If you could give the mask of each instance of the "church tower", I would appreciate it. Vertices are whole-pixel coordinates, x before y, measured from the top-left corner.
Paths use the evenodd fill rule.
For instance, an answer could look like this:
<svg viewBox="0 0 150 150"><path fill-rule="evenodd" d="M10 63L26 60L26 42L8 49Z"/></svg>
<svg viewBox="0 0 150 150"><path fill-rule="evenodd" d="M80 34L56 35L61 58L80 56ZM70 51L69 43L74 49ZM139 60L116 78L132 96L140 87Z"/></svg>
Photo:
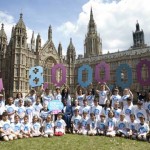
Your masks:
<svg viewBox="0 0 150 150"><path fill-rule="evenodd" d="M68 70L67 78L68 84L71 90L73 91L74 86L75 82L75 67L76 57L76 53L75 48L72 41L72 38L70 38L70 42L68 47L67 50L67 60L66 61L68 62L66 62L68 66L67 70Z"/></svg>
<svg viewBox="0 0 150 150"><path fill-rule="evenodd" d="M138 20L136 24L136 29L134 33L133 31L133 44L132 48L137 48L146 47L145 41L144 38L144 31L142 30L140 30L140 26L138 22Z"/></svg>
<svg viewBox="0 0 150 150"><path fill-rule="evenodd" d="M96 25L94 20L92 8L91 7L90 18L88 26L88 32L85 39L84 48L84 57L89 57L93 56L102 55L102 41L97 33L97 30Z"/></svg>

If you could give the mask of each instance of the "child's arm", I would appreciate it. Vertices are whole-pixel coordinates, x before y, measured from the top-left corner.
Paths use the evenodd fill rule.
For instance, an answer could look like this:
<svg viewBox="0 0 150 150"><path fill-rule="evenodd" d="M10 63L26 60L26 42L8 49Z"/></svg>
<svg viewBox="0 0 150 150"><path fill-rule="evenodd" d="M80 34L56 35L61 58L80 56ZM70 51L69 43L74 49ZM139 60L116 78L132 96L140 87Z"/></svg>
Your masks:
<svg viewBox="0 0 150 150"><path fill-rule="evenodd" d="M129 88L129 93L132 100L133 102L133 94L130 90Z"/></svg>

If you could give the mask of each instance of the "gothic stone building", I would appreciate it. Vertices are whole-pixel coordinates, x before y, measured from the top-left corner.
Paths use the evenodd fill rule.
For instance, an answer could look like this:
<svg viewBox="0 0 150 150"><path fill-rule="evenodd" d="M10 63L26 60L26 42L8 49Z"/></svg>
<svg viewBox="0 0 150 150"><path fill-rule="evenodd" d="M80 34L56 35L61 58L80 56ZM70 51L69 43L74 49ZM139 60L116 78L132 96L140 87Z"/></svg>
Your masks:
<svg viewBox="0 0 150 150"><path fill-rule="evenodd" d="M1 72L0 76L2 76L6 93L6 94L10 96L15 95L17 91L25 93L29 92L29 69L34 66L41 65L44 69L44 80L49 83L49 88L53 89L55 87L51 82L51 68L55 65L53 64L62 63L66 66L67 70L67 83L70 88L72 93L77 83L77 76L78 68L84 64L88 64L94 69L95 65L103 61L107 62L110 66L111 74L111 78L108 84L114 85L116 80L115 73L117 68L120 64L125 63L129 64L132 69L132 75L133 83L131 87L132 90L136 90L137 86L140 89L149 89L149 86L141 87L137 81L136 66L140 60L145 59L150 60L150 47L145 44L144 39L144 32L140 28L139 23L136 24L136 29L133 33L133 46L127 50L113 53L102 54L102 41L97 32L97 30L93 15L92 9L91 8L90 18L88 26L88 31L85 39L84 48L84 56L81 55L80 54L76 60L76 51L71 38L67 51L66 56L62 56L62 46L60 42L57 49L56 48L52 39L52 29L50 25L48 32L48 39L44 46L41 46L41 38L39 34L37 35L36 40L33 32L30 44L27 41L27 33L25 24L23 20L23 16L24 15L20 14L20 18L17 24L12 28L11 37L9 43L7 43L7 37L5 33L3 23L0 32L0 72ZM145 67L142 72L144 78L146 79L148 76L148 68ZM83 72L83 80L86 80L87 76L87 72ZM59 80L61 77L61 73L58 73L56 78ZM96 86L96 82L94 79L94 72L93 75L93 82Z"/></svg>

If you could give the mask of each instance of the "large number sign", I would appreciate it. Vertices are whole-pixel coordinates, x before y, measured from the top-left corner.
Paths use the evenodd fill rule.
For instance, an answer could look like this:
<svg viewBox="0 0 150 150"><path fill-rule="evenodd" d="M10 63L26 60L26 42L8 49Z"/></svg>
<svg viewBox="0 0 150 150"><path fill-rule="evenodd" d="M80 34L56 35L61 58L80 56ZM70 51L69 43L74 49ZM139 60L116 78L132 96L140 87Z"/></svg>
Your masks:
<svg viewBox="0 0 150 150"><path fill-rule="evenodd" d="M62 111L62 110L64 106L62 102L58 100L53 100L49 102L48 106L49 112L50 110L53 114L57 114Z"/></svg>
<svg viewBox="0 0 150 150"><path fill-rule="evenodd" d="M119 64L121 65L117 68L116 73L116 84L122 88L124 89L125 88L129 88L131 86L132 82L132 70L128 64ZM126 70L127 74L127 80L125 83L124 80L122 78L121 74L122 72L122 70Z"/></svg>
<svg viewBox="0 0 150 150"><path fill-rule="evenodd" d="M1 77L0 80L0 93L3 88L3 82Z"/></svg>
<svg viewBox="0 0 150 150"><path fill-rule="evenodd" d="M109 65L104 62L103 60L102 62L96 65L95 70L95 80L98 82L102 83L107 82L110 78L110 69ZM104 69L102 70L104 70L105 74L104 78L101 78L99 74L100 70Z"/></svg>
<svg viewBox="0 0 150 150"><path fill-rule="evenodd" d="M136 68L137 74L137 79L140 84L144 86L146 86L150 85L150 61L146 60L141 60L138 64ZM148 78L146 80L142 79L142 68L145 64L146 65L148 69Z"/></svg>
<svg viewBox="0 0 150 150"><path fill-rule="evenodd" d="M53 66L52 71L52 83L56 85L57 86L62 86L65 82L66 84L66 67L61 64L55 64L57 65ZM62 77L61 81L58 82L56 79L56 71L59 69L63 70L62 71Z"/></svg>
<svg viewBox="0 0 150 150"><path fill-rule="evenodd" d="M91 67L88 65L85 65L81 66L78 70L78 83L83 87L87 87L92 81L92 75L93 71ZM82 73L83 71L87 71L88 73L87 77L88 75L87 80L87 81L84 82L82 78Z"/></svg>
<svg viewBox="0 0 150 150"><path fill-rule="evenodd" d="M43 80L43 68L40 66L35 66L37 67L32 67L29 71L29 85L32 87L37 87L42 85L44 81Z"/></svg>

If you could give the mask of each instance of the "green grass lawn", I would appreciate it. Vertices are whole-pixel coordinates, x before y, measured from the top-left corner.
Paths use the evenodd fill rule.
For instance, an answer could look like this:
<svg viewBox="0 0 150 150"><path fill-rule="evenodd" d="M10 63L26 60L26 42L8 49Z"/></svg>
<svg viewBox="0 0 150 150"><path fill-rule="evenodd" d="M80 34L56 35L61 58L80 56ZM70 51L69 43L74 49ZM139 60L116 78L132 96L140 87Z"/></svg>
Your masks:
<svg viewBox="0 0 150 150"><path fill-rule="evenodd" d="M23 139L14 141L6 142L0 141L0 150L150 150L150 143L146 142L138 141L131 140L117 137L113 138L106 137L100 136L96 136L90 137L92 136L87 136L73 135L69 134L62 137L44 138L40 137L42 138Z"/></svg>

